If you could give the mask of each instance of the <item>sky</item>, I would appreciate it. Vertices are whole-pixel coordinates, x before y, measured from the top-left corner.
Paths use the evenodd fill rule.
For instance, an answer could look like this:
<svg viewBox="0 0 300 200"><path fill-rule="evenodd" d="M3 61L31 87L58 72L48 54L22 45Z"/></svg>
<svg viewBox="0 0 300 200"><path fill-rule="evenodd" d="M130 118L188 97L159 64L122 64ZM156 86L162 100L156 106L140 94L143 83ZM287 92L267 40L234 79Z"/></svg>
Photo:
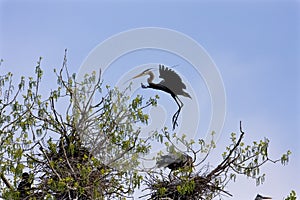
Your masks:
<svg viewBox="0 0 300 200"><path fill-rule="evenodd" d="M224 84L226 95L226 116L224 126L217 143L218 147L212 160L216 164L221 158L220 154L229 142L230 133L239 131L239 121L243 121L243 128L246 134L245 142L249 142L262 139L266 137L270 139L270 153L271 157L277 158L288 150L292 151L289 164L285 166L270 163L263 167L262 171L267 174L265 183L257 187L254 180L238 177L237 181L227 186L233 197L224 197L224 199L254 199L257 193L273 197L273 199L281 200L293 189L300 195L300 175L296 171L300 166L300 56L300 2L291 0L259 1L224 1L218 0L208 1L173 1L169 0L155 1L135 1L131 0L115 1L33 1L0 0L0 56L4 61L0 69L0 75L11 70L16 78L25 75L32 75L39 56L43 57L42 66L45 72L45 93L52 83L54 88L55 84L53 69L61 66L65 49L68 48L68 70L76 73L95 47L112 36L133 29L147 27L157 27L173 30L186 35L202 46L216 65ZM180 64L175 70L184 76L188 86L189 91L199 91L193 81L197 81L192 72L186 71L183 66L189 64L182 59L164 52L146 50L124 55L113 63L105 78L118 82L123 69L130 70L139 65L150 63L166 63L170 66ZM205 109L206 100L202 100L202 104L198 108ZM197 93L199 103L202 95ZM150 34L149 40L153 39Z"/></svg>

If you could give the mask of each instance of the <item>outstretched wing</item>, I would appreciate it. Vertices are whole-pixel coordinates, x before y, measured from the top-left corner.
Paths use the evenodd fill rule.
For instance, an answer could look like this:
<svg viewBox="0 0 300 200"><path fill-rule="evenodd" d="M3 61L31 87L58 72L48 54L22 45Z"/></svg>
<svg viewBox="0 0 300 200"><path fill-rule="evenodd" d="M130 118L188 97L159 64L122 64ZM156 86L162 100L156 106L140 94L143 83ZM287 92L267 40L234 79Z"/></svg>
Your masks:
<svg viewBox="0 0 300 200"><path fill-rule="evenodd" d="M164 66L165 65L159 65L159 73L160 73L159 77L163 79L160 83L161 84L165 86L171 90L176 94L180 94L184 88L185 89L186 89L186 85L182 82L182 80L178 74L176 72L169 68Z"/></svg>

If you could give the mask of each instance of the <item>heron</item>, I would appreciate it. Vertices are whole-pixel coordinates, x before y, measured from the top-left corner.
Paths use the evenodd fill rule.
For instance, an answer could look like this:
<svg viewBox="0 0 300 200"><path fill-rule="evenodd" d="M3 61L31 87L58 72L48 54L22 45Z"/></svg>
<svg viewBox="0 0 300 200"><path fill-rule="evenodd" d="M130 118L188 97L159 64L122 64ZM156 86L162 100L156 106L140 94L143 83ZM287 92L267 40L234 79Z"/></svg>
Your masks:
<svg viewBox="0 0 300 200"><path fill-rule="evenodd" d="M255 199L256 200L260 200L269 199L273 199L270 197L265 197L259 194L258 193Z"/></svg>
<svg viewBox="0 0 300 200"><path fill-rule="evenodd" d="M32 180L30 180L30 176L29 173L25 172L23 173L22 174L22 179L18 186L17 191L20 192L20 197L23 198L27 197L29 196L29 192L31 188Z"/></svg>
<svg viewBox="0 0 300 200"><path fill-rule="evenodd" d="M158 168L164 167L168 168L172 171L177 170L181 168L188 167L192 168L193 166L193 161L192 157L186 154L178 152L174 153L170 153L166 155L163 155L158 159L156 164Z"/></svg>
<svg viewBox="0 0 300 200"><path fill-rule="evenodd" d="M148 75L150 77L147 79L148 85L146 86L142 83L141 82L141 87L145 89L150 88L163 91L171 95L172 98L174 99L178 106L177 112L173 115L172 119L173 129L174 130L177 124L178 127L177 120L179 115L182 108L184 104L182 102L178 97L178 95L180 95L186 97L191 98L190 94L185 91L186 87L179 75L173 70L163 65L159 65L159 78L163 79L161 82L157 83L153 83L154 77L154 75L152 71L153 68L147 69L143 71L143 72L133 77L132 79Z"/></svg>

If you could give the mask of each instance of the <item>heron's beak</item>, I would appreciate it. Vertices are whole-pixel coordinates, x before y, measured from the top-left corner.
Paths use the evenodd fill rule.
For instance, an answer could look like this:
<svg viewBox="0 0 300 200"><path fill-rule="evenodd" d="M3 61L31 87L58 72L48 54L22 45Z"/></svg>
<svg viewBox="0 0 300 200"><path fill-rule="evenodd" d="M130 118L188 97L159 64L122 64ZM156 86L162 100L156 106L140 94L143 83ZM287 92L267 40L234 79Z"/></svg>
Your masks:
<svg viewBox="0 0 300 200"><path fill-rule="evenodd" d="M140 77L144 76L146 74L142 73L140 74L139 74L131 78L130 80Z"/></svg>
<svg viewBox="0 0 300 200"><path fill-rule="evenodd" d="M134 79L145 75L146 74L143 73L139 74L124 82L123 84L124 84Z"/></svg>
<svg viewBox="0 0 300 200"><path fill-rule="evenodd" d="M137 75L133 77L125 82L126 83L129 81L134 79L137 78L147 75L149 72L149 70L151 70L155 68L150 68Z"/></svg>

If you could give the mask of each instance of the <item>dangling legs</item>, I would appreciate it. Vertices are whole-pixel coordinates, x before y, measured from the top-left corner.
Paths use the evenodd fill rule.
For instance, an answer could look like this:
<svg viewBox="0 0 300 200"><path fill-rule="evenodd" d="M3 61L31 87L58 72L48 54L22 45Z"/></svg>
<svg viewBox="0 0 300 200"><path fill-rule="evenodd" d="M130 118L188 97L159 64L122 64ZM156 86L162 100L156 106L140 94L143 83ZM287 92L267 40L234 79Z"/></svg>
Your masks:
<svg viewBox="0 0 300 200"><path fill-rule="evenodd" d="M150 82L148 86L146 86L142 83L141 82L141 87L145 89L148 88L150 88L163 91L169 93L175 101L178 106L178 110L175 113L172 118L173 130L175 130L175 127L179 125L178 124L177 122L182 106L183 108L183 103L181 101L171 90L164 86L151 83Z"/></svg>
<svg viewBox="0 0 300 200"><path fill-rule="evenodd" d="M173 127L173 131L177 125L178 127L178 124L177 122L182 106L183 108L183 104L180 99L176 96L173 96L172 94L173 99L174 99L178 106L178 109L174 115L173 115L172 119Z"/></svg>

